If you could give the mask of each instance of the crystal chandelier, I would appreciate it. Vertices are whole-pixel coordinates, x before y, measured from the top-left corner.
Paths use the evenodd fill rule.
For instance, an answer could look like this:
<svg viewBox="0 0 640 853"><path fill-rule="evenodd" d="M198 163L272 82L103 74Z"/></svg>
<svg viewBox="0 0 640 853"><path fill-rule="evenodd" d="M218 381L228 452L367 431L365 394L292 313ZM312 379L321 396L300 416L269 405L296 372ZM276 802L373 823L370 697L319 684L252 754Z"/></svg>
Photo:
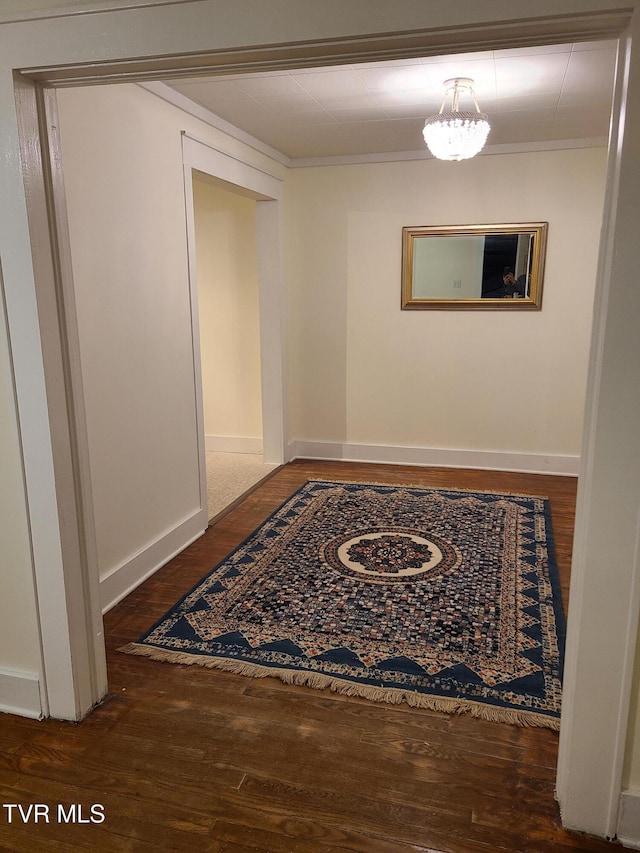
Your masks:
<svg viewBox="0 0 640 853"><path fill-rule="evenodd" d="M434 157L444 160L461 160L471 158L480 152L486 141L490 128L487 115L480 111L473 90L473 80L469 78L454 78L444 81L445 95L439 113L427 118L423 131L425 142ZM458 109L460 92L468 92L473 101L475 111L462 111ZM448 94L452 95L451 111L444 110Z"/></svg>

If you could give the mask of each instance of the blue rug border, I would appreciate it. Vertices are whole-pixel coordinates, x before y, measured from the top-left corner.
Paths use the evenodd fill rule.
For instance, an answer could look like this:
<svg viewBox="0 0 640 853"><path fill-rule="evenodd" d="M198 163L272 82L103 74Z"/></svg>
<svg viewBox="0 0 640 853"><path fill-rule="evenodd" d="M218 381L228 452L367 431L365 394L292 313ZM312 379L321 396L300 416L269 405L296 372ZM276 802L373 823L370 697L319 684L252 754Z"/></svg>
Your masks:
<svg viewBox="0 0 640 853"><path fill-rule="evenodd" d="M385 483L365 481L335 480L320 478L310 478L287 497L256 527L237 545L210 569L177 601L166 610L158 620L134 642L138 644L145 643L154 630L162 624L170 613L178 609L193 592L209 577L240 550L291 501L313 484L332 485L347 487L366 487L392 491L404 488L427 493L436 493L454 497L468 495L509 499L538 500L543 501L549 577L552 590L552 598L558 643L558 669L561 682L564 674L566 631L566 623L552 521L550 499L543 495L472 489L443 488L403 483Z"/></svg>
<svg viewBox="0 0 640 853"><path fill-rule="evenodd" d="M500 499L529 501L537 500L543 503L549 582L551 586L553 609L558 647L558 672L561 683L564 672L566 625L551 513L551 503L548 497L538 494L528 494L517 492L443 488L405 483L387 483L346 480L332 480L321 478L310 478L287 497L256 527L237 545L210 569L177 601L164 611L161 617L131 645L121 650L130 652L133 645L162 651L163 647L148 642L149 636L197 590L205 581L251 541L287 505L315 484L323 487L338 486L348 489L374 488L379 491L395 491L405 489L424 494L439 494L453 498L472 495L484 499ZM406 690L389 688L389 692L401 694L405 701L409 701ZM509 708L508 704L503 704L494 698L490 706ZM552 720L557 718L548 711L535 712ZM193 652L190 656L197 663L200 656L204 660L206 655ZM263 668L266 676L273 667L265 664ZM360 677L354 680L354 684L366 682ZM219 660L225 659L222 655Z"/></svg>

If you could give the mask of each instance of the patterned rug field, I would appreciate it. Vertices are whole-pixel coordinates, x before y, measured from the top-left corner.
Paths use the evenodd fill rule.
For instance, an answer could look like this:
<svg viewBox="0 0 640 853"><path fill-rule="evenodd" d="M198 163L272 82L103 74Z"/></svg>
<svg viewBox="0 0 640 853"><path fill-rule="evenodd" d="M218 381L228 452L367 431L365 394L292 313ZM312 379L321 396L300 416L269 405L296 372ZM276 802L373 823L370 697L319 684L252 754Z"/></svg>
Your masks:
<svg viewBox="0 0 640 853"><path fill-rule="evenodd" d="M138 641L121 650L165 661L214 667L254 677L275 676L285 681L391 703L402 703L523 725L559 728L564 623L547 500L542 497L313 480L307 483L162 618Z"/></svg>

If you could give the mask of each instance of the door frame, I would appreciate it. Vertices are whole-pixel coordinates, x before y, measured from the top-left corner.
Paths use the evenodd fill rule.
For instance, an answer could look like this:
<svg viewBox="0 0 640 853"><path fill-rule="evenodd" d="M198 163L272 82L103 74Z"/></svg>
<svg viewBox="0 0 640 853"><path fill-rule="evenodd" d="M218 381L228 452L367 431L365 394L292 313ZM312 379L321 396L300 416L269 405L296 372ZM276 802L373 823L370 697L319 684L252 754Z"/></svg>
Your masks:
<svg viewBox="0 0 640 853"><path fill-rule="evenodd" d="M197 278L195 223L192 179L194 171L206 174L220 182L226 189L235 190L256 201L256 225L260 339L260 355L263 456L265 462L279 464L285 462L285 399L282 319L280 308L283 293L281 216L282 180L277 177L192 136L183 131L182 148L192 333L196 391L196 411L202 506L207 507L207 487L204 416Z"/></svg>

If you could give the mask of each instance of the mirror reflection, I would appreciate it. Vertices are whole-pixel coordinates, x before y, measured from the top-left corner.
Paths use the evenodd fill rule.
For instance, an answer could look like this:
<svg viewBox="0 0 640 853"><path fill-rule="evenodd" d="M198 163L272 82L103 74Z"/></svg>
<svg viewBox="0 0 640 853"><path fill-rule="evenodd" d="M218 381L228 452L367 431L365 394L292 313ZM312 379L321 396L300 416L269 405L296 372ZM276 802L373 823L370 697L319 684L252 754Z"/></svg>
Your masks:
<svg viewBox="0 0 640 853"><path fill-rule="evenodd" d="M403 235L402 309L459 308L539 309L541 305L543 264L546 241L547 223L522 223L518 224L426 227L404 227Z"/></svg>

